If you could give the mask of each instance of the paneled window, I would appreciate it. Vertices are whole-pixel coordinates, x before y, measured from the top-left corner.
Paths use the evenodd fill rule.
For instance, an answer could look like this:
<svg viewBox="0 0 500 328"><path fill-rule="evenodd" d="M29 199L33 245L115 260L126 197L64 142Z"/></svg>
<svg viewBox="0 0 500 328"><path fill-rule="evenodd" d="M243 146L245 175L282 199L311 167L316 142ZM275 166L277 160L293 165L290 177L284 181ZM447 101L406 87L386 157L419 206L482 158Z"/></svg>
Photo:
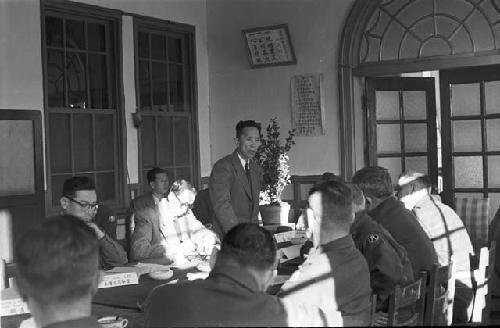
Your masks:
<svg viewBox="0 0 500 328"><path fill-rule="evenodd" d="M43 28L44 38L44 74L46 126L48 146L48 176L50 208L58 207L63 182L68 178L75 175L88 176L95 181L99 200L114 206L120 205L121 195L119 148L120 143L119 126L119 107L117 106L116 43L116 30L117 22L112 18L107 19L101 15L97 17L89 12L76 12L50 6L44 10Z"/></svg>
<svg viewBox="0 0 500 328"><path fill-rule="evenodd" d="M146 175L147 171L154 167L161 167L167 170L171 181L175 179L185 179L198 184L198 169L196 133L196 111L194 97L194 47L193 40L195 30L191 27L135 19L136 29L135 37L136 43L136 82L138 109L141 115L142 123L139 129L139 137L140 143L139 160L143 185L148 191Z"/></svg>

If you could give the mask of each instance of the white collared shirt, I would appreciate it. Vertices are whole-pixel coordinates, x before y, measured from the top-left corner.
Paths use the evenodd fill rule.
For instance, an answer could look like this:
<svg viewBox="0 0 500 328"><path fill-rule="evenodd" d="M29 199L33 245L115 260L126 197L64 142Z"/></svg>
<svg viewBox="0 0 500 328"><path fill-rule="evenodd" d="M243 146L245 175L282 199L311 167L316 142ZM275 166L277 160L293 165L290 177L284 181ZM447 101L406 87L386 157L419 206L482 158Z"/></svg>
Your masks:
<svg viewBox="0 0 500 328"><path fill-rule="evenodd" d="M239 158L242 166L245 171L245 165L248 161L248 166L250 162L249 158L248 160L247 160L242 157L238 151L237 153Z"/></svg>

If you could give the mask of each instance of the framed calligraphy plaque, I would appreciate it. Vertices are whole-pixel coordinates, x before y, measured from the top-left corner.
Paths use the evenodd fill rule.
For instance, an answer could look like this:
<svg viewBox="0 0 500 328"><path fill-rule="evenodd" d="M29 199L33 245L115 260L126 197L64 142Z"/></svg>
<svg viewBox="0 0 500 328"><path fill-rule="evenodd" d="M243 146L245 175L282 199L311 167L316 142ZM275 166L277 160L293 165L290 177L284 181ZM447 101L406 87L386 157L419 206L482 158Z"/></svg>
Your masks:
<svg viewBox="0 0 500 328"><path fill-rule="evenodd" d="M288 65L297 63L294 51L291 42L287 25L286 24L248 29L241 31L246 42L251 67L254 68L275 65Z"/></svg>
<svg viewBox="0 0 500 328"><path fill-rule="evenodd" d="M292 128L295 129L296 136L318 136L324 134L324 119L322 87L322 82L323 78L322 74L310 74L304 75L293 76L291 79L291 91L292 99L291 103L292 109Z"/></svg>

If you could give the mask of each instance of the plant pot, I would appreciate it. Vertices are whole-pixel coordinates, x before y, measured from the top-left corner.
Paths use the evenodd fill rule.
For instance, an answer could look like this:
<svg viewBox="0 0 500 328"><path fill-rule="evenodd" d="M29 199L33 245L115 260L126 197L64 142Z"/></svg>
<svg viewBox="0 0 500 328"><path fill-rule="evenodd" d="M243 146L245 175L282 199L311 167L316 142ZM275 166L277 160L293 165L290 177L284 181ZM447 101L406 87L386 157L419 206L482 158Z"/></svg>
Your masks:
<svg viewBox="0 0 500 328"><path fill-rule="evenodd" d="M284 202L281 203L276 205L260 205L260 212L263 224L264 225L284 225L288 224L288 219L290 208L290 204Z"/></svg>

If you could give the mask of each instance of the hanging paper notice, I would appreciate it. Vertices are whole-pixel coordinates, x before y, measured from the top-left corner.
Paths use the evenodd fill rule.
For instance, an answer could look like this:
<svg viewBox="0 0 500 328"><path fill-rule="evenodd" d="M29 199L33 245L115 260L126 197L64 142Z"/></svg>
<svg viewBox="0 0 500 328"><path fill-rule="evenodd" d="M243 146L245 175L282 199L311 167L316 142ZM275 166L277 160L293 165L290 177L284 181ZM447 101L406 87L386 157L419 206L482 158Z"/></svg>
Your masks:
<svg viewBox="0 0 500 328"><path fill-rule="evenodd" d="M291 82L292 108L292 128L294 128L296 136L316 136L324 134L324 128L323 124L324 120L323 113L322 88L322 74L311 74L307 75L301 75L292 77Z"/></svg>

